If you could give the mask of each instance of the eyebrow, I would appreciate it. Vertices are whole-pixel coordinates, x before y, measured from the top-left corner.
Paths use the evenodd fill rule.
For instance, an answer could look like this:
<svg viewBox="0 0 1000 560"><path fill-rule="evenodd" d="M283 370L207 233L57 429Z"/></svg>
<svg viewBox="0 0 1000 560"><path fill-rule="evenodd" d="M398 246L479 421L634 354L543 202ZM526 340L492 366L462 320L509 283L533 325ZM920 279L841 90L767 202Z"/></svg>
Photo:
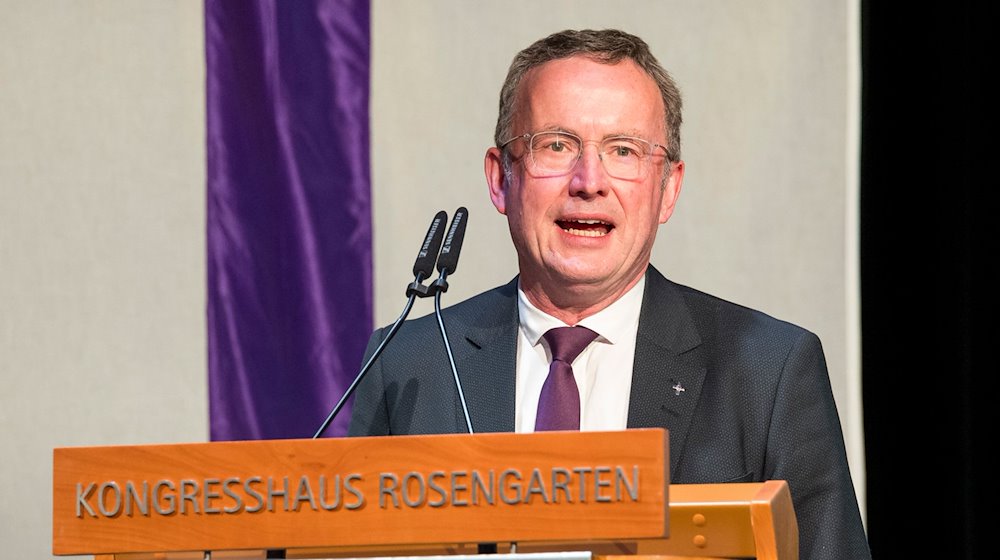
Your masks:
<svg viewBox="0 0 1000 560"><path fill-rule="evenodd" d="M546 132L566 133L574 135L582 139L584 137L578 132L556 124L549 125L545 125L531 133ZM603 136L601 140L620 137L629 137L642 139L646 140L645 136L635 129L631 129L627 131L610 133ZM648 139L649 142L655 143Z"/></svg>

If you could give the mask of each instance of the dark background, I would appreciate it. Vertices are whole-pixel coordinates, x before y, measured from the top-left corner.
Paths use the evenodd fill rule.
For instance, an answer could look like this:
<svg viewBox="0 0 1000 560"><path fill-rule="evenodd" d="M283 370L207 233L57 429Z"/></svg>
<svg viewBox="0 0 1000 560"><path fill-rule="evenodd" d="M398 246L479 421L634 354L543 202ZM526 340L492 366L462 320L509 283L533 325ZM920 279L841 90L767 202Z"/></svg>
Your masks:
<svg viewBox="0 0 1000 560"><path fill-rule="evenodd" d="M868 535L875 559L914 557L985 559L1000 557L992 544L995 527L987 509L1000 495L990 477L998 463L986 453L999 448L994 410L1000 406L992 381L1000 370L991 352L999 345L997 239L1000 234L997 192L996 89L998 19L994 7L949 4L943 9L916 9L917 4L862 0L862 62L861 261L863 389L866 448Z"/></svg>

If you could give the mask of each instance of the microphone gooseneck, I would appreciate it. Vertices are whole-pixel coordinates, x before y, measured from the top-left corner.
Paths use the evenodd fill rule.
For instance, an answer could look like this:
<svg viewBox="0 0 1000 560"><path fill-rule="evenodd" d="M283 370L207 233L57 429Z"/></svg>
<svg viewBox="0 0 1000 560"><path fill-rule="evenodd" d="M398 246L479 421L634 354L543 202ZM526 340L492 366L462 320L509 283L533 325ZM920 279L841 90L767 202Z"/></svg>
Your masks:
<svg viewBox="0 0 1000 560"><path fill-rule="evenodd" d="M432 286L425 286L422 281L429 278L434 269L435 263L444 238L444 224L447 220L447 212L439 211L432 221L419 251L413 267L414 280L408 287L406 293L408 300L401 314L389 329L385 337L380 343L354 379L344 394L313 436L313 439L319 438L344 406L363 378L383 351L399 329L411 310L416 297L428 297L431 293Z"/></svg>
<svg viewBox="0 0 1000 560"><path fill-rule="evenodd" d="M333 409L313 436L313 439L319 438L343 407L356 389L362 379L383 351L389 342L394 336L403 322L410 312L417 295L414 294L409 297L407 302L403 311L390 328L386 336L377 347L356 377Z"/></svg>
<svg viewBox="0 0 1000 560"><path fill-rule="evenodd" d="M455 363L441 313L440 304L440 300L441 292L437 292L434 297L435 313L439 327L446 350L459 397L462 407L467 429L470 434L475 433L473 429L467 403L464 394Z"/></svg>
<svg viewBox="0 0 1000 560"><path fill-rule="evenodd" d="M437 268L440 273L439 277L430 286L434 293L434 302L435 314L449 361L459 398L463 411L467 429L470 434L474 432L465 397L444 323L440 305L441 293L447 291L448 285L446 279L448 274L453 273L456 269L466 227L468 212L465 207L460 207L454 215L437 262Z"/></svg>

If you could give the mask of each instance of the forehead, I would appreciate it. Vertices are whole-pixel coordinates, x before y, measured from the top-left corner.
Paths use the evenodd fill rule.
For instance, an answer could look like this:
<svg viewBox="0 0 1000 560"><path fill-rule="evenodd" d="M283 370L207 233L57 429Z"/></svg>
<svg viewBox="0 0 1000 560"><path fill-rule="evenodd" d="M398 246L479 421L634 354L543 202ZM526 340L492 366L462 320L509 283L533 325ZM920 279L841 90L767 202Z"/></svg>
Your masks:
<svg viewBox="0 0 1000 560"><path fill-rule="evenodd" d="M605 64L580 55L548 62L530 70L522 79L513 121L519 128L562 127L584 134L605 134L628 133L661 136L664 128L664 106L659 90L654 80L631 60L624 60L614 64Z"/></svg>

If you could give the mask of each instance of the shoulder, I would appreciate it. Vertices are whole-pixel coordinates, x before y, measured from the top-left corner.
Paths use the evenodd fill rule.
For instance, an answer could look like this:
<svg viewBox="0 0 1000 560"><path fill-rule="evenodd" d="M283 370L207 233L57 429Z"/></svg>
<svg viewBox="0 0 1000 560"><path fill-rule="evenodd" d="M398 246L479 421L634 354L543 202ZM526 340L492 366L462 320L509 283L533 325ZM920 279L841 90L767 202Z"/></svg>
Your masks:
<svg viewBox="0 0 1000 560"><path fill-rule="evenodd" d="M794 353L805 351L822 355L821 343L815 334L797 325L774 317L768 314L668 280L650 266L640 328L680 352L696 348L717 360L723 362L734 360L745 365L753 364L768 368L779 367Z"/></svg>
<svg viewBox="0 0 1000 560"><path fill-rule="evenodd" d="M713 332L739 333L765 335L772 337L795 339L812 335L808 330L787 321L776 318L766 313L669 280L650 266L644 311L655 309L663 313L685 314L700 333L707 334Z"/></svg>

